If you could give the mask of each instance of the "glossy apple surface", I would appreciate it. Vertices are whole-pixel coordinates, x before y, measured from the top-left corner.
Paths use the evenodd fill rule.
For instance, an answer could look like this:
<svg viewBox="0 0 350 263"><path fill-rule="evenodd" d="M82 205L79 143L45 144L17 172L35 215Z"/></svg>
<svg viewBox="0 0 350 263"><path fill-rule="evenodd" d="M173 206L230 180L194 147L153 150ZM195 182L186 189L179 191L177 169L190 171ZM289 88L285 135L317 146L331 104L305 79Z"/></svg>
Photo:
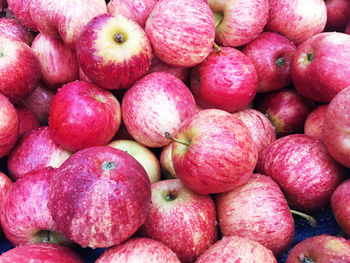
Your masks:
<svg viewBox="0 0 350 263"><path fill-rule="evenodd" d="M326 0L325 2L327 9L327 21L325 30L328 31L333 31L344 32L345 27L350 20L350 2L346 0Z"/></svg>
<svg viewBox="0 0 350 263"><path fill-rule="evenodd" d="M0 207L1 207L3 203L4 197L10 188L12 187L13 183L9 177L5 174L2 172L0 172ZM0 229L0 233L2 233L2 226Z"/></svg>
<svg viewBox="0 0 350 263"><path fill-rule="evenodd" d="M350 231L350 180L348 179L347 179L338 186L333 193L331 199L331 206L333 214L337 222L343 231L348 235L349 235Z"/></svg>
<svg viewBox="0 0 350 263"><path fill-rule="evenodd" d="M31 17L29 9L30 0L6 0L9 6L9 8L14 15L20 22L22 24L26 27L33 31L37 32L39 30L38 29L33 20Z"/></svg>
<svg viewBox="0 0 350 263"><path fill-rule="evenodd" d="M25 133L30 131L34 129L39 127L40 125L39 121L36 116L32 111L25 107L20 106L15 108L18 116L19 122L19 137L22 137Z"/></svg>
<svg viewBox="0 0 350 263"><path fill-rule="evenodd" d="M304 126L304 133L310 136L312 136L321 140L323 140L323 125L325 116L328 106L328 104L322 104L324 105L320 105L312 111L310 112L305 121Z"/></svg>
<svg viewBox="0 0 350 263"><path fill-rule="evenodd" d="M1 18L0 19L0 34L19 39L20 40L24 42L30 46L34 38L34 35L25 27L17 20L14 18L7 17L3 17Z"/></svg>

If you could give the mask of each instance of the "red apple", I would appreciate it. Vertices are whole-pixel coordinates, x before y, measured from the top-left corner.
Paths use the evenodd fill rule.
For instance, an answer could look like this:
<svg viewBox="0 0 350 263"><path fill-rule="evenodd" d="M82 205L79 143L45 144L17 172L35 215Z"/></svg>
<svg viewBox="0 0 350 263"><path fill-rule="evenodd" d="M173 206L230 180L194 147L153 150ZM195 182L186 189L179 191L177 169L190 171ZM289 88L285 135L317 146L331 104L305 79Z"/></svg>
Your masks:
<svg viewBox="0 0 350 263"><path fill-rule="evenodd" d="M8 17L3 17L1 18L0 19L0 34L19 39L20 40L24 42L30 46L34 38L34 35L16 19Z"/></svg>
<svg viewBox="0 0 350 263"><path fill-rule="evenodd" d="M328 31L335 31L344 32L344 29L347 24L350 20L350 2L347 0L325 0L325 2L327 9L327 19L326 28L324 28Z"/></svg>
<svg viewBox="0 0 350 263"><path fill-rule="evenodd" d="M144 27L146 22L154 7L157 4L158 0L111 0L107 5L108 12L111 13L116 16L118 15L122 15L134 21L142 27Z"/></svg>
<svg viewBox="0 0 350 263"><path fill-rule="evenodd" d="M301 134L296 134L283 137L277 140L264 149L260 155L256 170L271 177L278 183L285 195L288 202L291 207L301 211L314 212L319 210L328 206L332 193L341 182L343 180L344 170L342 166L332 159L322 142L316 138Z"/></svg>
<svg viewBox="0 0 350 263"><path fill-rule="evenodd" d="M75 81L65 85L58 91L54 97L50 108L49 121L49 127L53 140L64 148L71 151L76 151L90 146L105 145L111 140L119 128L121 120L121 114L120 105L117 99L108 91L98 87L96 85L82 81Z"/></svg>
<svg viewBox="0 0 350 263"><path fill-rule="evenodd" d="M172 144L168 144L162 148L160 155L160 164L162 169L162 173L164 178L176 178L176 174L172 161Z"/></svg>
<svg viewBox="0 0 350 263"><path fill-rule="evenodd" d="M127 239L145 222L151 199L151 190L149 178L144 168L130 155L121 150L106 146L95 146L78 151L65 161L55 172L50 185L48 206L53 218L59 229L71 240L83 247L107 247L119 244Z"/></svg>
<svg viewBox="0 0 350 263"><path fill-rule="evenodd" d="M191 74L191 83L190 87L197 104L203 108L215 108L225 110L229 112L233 112L244 109L254 98L258 87L258 77L255 69L249 58L240 51L230 47L221 47L219 51L214 49L203 62L192 69Z"/></svg>
<svg viewBox="0 0 350 263"><path fill-rule="evenodd" d="M223 193L217 195L215 201L217 209L219 224L221 232L224 236L238 235L258 242L268 248L277 256L281 256L291 245L294 235L294 224L293 217L290 211L286 200L280 188L272 178L261 174L253 174L249 181L242 186L230 191Z"/></svg>
<svg viewBox="0 0 350 263"><path fill-rule="evenodd" d="M326 234L322 234L308 238L300 242L293 247L289 253L287 258L286 263L315 262L320 263L340 262L345 263L350 262L350 242L344 238L340 237L333 236Z"/></svg>
<svg viewBox="0 0 350 263"><path fill-rule="evenodd" d="M12 186L13 184L9 177L5 174L2 172L0 172L0 207L2 207L4 198L7 193ZM2 231L2 225L0 228L0 234Z"/></svg>
<svg viewBox="0 0 350 263"><path fill-rule="evenodd" d="M286 37L297 45L317 34L322 32L324 30L327 20L327 11L326 6L323 0L270 0L269 18L265 30L279 33Z"/></svg>
<svg viewBox="0 0 350 263"><path fill-rule="evenodd" d="M19 119L19 137L22 137L25 133L30 131L40 126L39 122L36 116L32 111L27 108L23 106L18 106L16 109L17 114Z"/></svg>
<svg viewBox="0 0 350 263"><path fill-rule="evenodd" d="M214 43L215 31L214 17L207 3L202 0L194 0L190 1L184 0L165 0L157 3L146 22L145 29L146 33L152 44L154 54L160 59L166 63L174 66L187 67L195 66L204 60L210 52Z"/></svg>
<svg viewBox="0 0 350 263"><path fill-rule="evenodd" d="M258 155L251 134L248 129L240 119L229 113L222 110L214 109L207 109L195 113L192 117L187 119L180 130L175 136L176 141L173 142L172 155L172 159L177 177L181 179L184 184L195 191L201 194L218 193L231 190L247 182L251 176L256 164Z"/></svg>
<svg viewBox="0 0 350 263"><path fill-rule="evenodd" d="M48 88L56 89L64 84L78 79L79 73L79 67L76 58L76 54L75 50L64 44L61 39L57 38L48 37L41 33L35 37L31 47L34 52L40 61L42 73L42 79Z"/></svg>
<svg viewBox="0 0 350 263"><path fill-rule="evenodd" d="M337 32L327 32L318 34L308 39L300 45L298 47L293 60L292 67L292 80L296 88L301 95L318 102L328 103L340 91L350 85L350 63L347 62L350 61L350 36L346 34Z"/></svg>
<svg viewBox="0 0 350 263"><path fill-rule="evenodd" d="M291 75L290 71L293 58L297 47L291 41L279 34L271 32L264 32L257 37L257 38L246 45L242 50L242 51L250 60L253 64L258 75L258 80L259 82L257 92L268 92L284 88L291 82Z"/></svg>
<svg viewBox="0 0 350 263"><path fill-rule="evenodd" d="M333 193L331 197L331 206L333 214L338 224L344 232L348 235L350 235L350 179L347 179L338 186Z"/></svg>
<svg viewBox="0 0 350 263"><path fill-rule="evenodd" d="M226 46L237 47L248 43L259 36L267 22L269 11L269 0L245 0L231 1L209 0L207 1L214 15L216 28L215 35L215 40L220 44Z"/></svg>
<svg viewBox="0 0 350 263"><path fill-rule="evenodd" d="M215 205L212 199L209 195L200 195L189 189L178 179L170 179L157 182L152 185L152 192L151 203L145 224L140 227L140 235L157 240L163 243L176 253L177 257L183 262L193 262L197 257L214 243L217 239L218 231L216 219L216 212Z"/></svg>
<svg viewBox="0 0 350 263"><path fill-rule="evenodd" d="M324 105L320 105L312 111L310 112L305 121L304 126L304 133L310 136L312 136L318 139L323 140L323 124L325 116L328 106L328 104L322 104Z"/></svg>
<svg viewBox="0 0 350 263"><path fill-rule="evenodd" d="M350 20L347 24L346 28L345 29L344 33L349 34L350 34Z"/></svg>
<svg viewBox="0 0 350 263"><path fill-rule="evenodd" d="M87 76L86 75L80 67L79 68L79 80L85 81L86 82L93 83L93 81Z"/></svg>
<svg viewBox="0 0 350 263"><path fill-rule="evenodd" d="M145 76L129 89L125 94L122 101L122 113L123 121L128 131L135 140L144 145L150 147L161 147L169 144L170 140L165 137L165 131L173 135L178 131L182 122L193 114L196 110L195 102L193 96L190 91L181 80L168 73L160 72L154 72Z"/></svg>
<svg viewBox="0 0 350 263"><path fill-rule="evenodd" d="M350 87L343 90L336 95L331 101L326 111L323 126L323 140L328 151L333 158L340 163L346 167L350 168L350 144L349 146L350 132L349 134L350 128Z"/></svg>
<svg viewBox="0 0 350 263"><path fill-rule="evenodd" d="M218 263L231 262L269 263L277 263L277 261L272 252L272 251L255 241L244 238L237 236L227 236L229 237L224 237L213 245L202 254L194 263L205 263L214 262Z"/></svg>
<svg viewBox="0 0 350 263"><path fill-rule="evenodd" d="M60 166L71 154L71 153L65 150L54 142L49 131L49 127L43 126L30 131L23 136L15 147L11 152L8 158L7 166L10 177L14 180L18 179L22 177L27 173L33 170L51 166L55 168Z"/></svg>
<svg viewBox="0 0 350 263"><path fill-rule="evenodd" d="M36 56L29 46L22 41L4 35L0 35L0 91L3 95L7 96L12 102L17 103L24 99L27 96L35 89L41 75L40 63Z"/></svg>
<svg viewBox="0 0 350 263"><path fill-rule="evenodd" d="M153 239L145 238L132 238L122 243L108 249L94 262L97 263L123 263L142 262L146 261L149 263L180 263L180 262L175 253L168 247L162 243Z"/></svg>
<svg viewBox="0 0 350 263"><path fill-rule="evenodd" d="M77 253L66 247L54 244L45 244L29 244L21 246L16 247L5 252L0 255L0 263L21 263L25 262L46 263L48 262L53 263L83 263L83 261Z"/></svg>
<svg viewBox="0 0 350 263"><path fill-rule="evenodd" d="M12 103L8 99L8 98L4 96L0 92L0 158L7 156L12 149L15 145L18 139L19 133L19 119L15 108Z"/></svg>
<svg viewBox="0 0 350 263"><path fill-rule="evenodd" d="M16 18L26 27L33 31L38 31L38 29L33 20L30 14L29 7L31 0L7 0L7 2L9 6L9 8Z"/></svg>
<svg viewBox="0 0 350 263"><path fill-rule="evenodd" d="M256 108L267 116L275 128L277 133L277 136L280 137L290 134L297 133L302 133L305 121L308 115L313 109L313 104L302 96L294 89L283 89L268 93L267 93L256 99Z"/></svg>

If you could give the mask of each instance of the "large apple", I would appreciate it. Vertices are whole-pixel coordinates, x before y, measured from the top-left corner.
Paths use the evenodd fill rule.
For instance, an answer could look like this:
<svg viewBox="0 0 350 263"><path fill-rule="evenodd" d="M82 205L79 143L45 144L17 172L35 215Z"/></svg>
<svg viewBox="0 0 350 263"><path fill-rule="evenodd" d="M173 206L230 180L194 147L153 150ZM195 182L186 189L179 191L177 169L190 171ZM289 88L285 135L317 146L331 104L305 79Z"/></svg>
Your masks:
<svg viewBox="0 0 350 263"><path fill-rule="evenodd" d="M135 140L144 145L150 147L161 147L169 144L170 140L165 137L165 131L173 135L179 130L181 124L196 111L196 105L192 94L185 84L179 79L169 73L159 72L155 72L146 75L128 90L125 94L122 101L122 113L123 121L128 131Z"/></svg>
<svg viewBox="0 0 350 263"><path fill-rule="evenodd" d="M323 125L328 106L328 104L322 104L324 105L320 105L312 111L310 112L305 121L304 126L304 133L308 135L312 136L321 140L323 140Z"/></svg>
<svg viewBox="0 0 350 263"><path fill-rule="evenodd" d="M311 99L318 102L328 103L340 91L350 85L350 63L347 62L350 61L350 36L346 34L337 32L326 32L315 35L299 45L295 54L292 65L292 81L299 93L307 98Z"/></svg>
<svg viewBox="0 0 350 263"><path fill-rule="evenodd" d="M34 38L34 35L25 27L17 20L14 18L7 17L3 17L1 18L0 19L0 34L19 39L20 40L24 42L30 46Z"/></svg>
<svg viewBox="0 0 350 263"><path fill-rule="evenodd" d="M106 146L96 146L83 149L73 154L57 169L52 178L49 191L49 200L48 204L51 214L59 229L71 240L83 247L107 247L119 244L129 238L145 222L151 199L151 190L149 178L144 168L130 155L121 150Z"/></svg>
<svg viewBox="0 0 350 263"><path fill-rule="evenodd" d="M229 47L221 47L219 52L215 48L212 51L204 61L191 70L191 83L190 87L197 104L203 108L215 108L225 110L229 112L234 112L244 109L254 99L258 85L258 77L254 66L247 56L237 49Z"/></svg>
<svg viewBox="0 0 350 263"><path fill-rule="evenodd" d="M253 64L258 75L258 92L269 92L286 87L291 81L291 65L297 47L291 41L279 34L271 32L265 32L261 34L254 40L248 43L242 50L242 51L250 60Z"/></svg>
<svg viewBox="0 0 350 263"><path fill-rule="evenodd" d="M71 151L76 151L90 146L105 145L111 140L119 128L121 120L121 112L120 105L118 101L111 92L98 87L96 85L82 81L74 81L65 85L58 91L54 97L50 107L49 120L49 127L53 140L64 148Z"/></svg>
<svg viewBox="0 0 350 263"><path fill-rule="evenodd" d="M269 18L265 30L279 33L286 37L297 45L313 36L314 35L320 33L324 30L327 20L327 11L326 6L323 0L270 0Z"/></svg>
<svg viewBox="0 0 350 263"><path fill-rule="evenodd" d="M334 31L343 32L345 27L350 20L350 2L347 0L325 0L325 2L327 10L327 21L325 30L328 31Z"/></svg>
<svg viewBox="0 0 350 263"><path fill-rule="evenodd" d="M152 12L146 22L145 29L146 33L152 44L153 51L158 58L167 63L174 66L187 67L191 67L196 65L203 61L211 51L214 41L215 32L214 17L206 1L200 0L194 0L190 1L184 0L167 0L163 1L158 1Z"/></svg>
<svg viewBox="0 0 350 263"><path fill-rule="evenodd" d="M181 179L183 183L200 194L218 193L231 190L247 182L251 176L257 161L258 154L251 135L248 129L239 118L225 111L216 109L208 109L199 111L186 120L179 132L175 135L172 150L172 159L177 178Z"/></svg>
<svg viewBox="0 0 350 263"><path fill-rule="evenodd" d="M38 31L38 29L33 20L30 14L29 7L31 0L6 0L8 4L11 11L20 22L22 24L26 27L33 31Z"/></svg>
<svg viewBox="0 0 350 263"><path fill-rule="evenodd" d="M215 35L215 39L220 45L235 47L241 46L250 42L261 34L268 20L269 8L269 0L245 0L231 1L209 0L207 1L214 15L216 28Z"/></svg>
<svg viewBox="0 0 350 263"><path fill-rule="evenodd" d="M160 241L166 245L176 253L181 262L193 262L197 257L214 243L217 239L218 231L216 217L216 211L214 202L209 195L200 195L189 189L178 179L170 179L157 182L152 185L152 191L151 204L147 216L146 222L141 227L139 232L143 236L151 238Z"/></svg>

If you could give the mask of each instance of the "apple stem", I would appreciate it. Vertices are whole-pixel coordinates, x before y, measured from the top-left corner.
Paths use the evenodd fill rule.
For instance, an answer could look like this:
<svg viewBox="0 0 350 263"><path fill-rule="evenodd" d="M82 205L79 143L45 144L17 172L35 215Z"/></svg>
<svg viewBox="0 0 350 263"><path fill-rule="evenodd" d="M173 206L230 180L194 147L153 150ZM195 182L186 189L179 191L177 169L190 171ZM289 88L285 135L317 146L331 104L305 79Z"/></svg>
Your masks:
<svg viewBox="0 0 350 263"><path fill-rule="evenodd" d="M313 60L314 56L314 54L312 53L308 53L307 56L308 61L312 62L311 61Z"/></svg>
<svg viewBox="0 0 350 263"><path fill-rule="evenodd" d="M314 219L315 218L311 216L301 212L294 210L290 209L290 212L295 215L299 216L307 220L312 227L316 227L317 223L318 222Z"/></svg>
<svg viewBox="0 0 350 263"><path fill-rule="evenodd" d="M102 165L103 170L108 171L112 170L117 167L117 163L114 161L110 161L108 162L104 162Z"/></svg>
<svg viewBox="0 0 350 263"><path fill-rule="evenodd" d="M220 53L221 51L221 49L218 44L214 42L213 45L216 50L217 53Z"/></svg>
<svg viewBox="0 0 350 263"><path fill-rule="evenodd" d="M281 58L276 59L275 64L276 62L276 65L280 67L283 66L285 61L284 58L280 57Z"/></svg>
<svg viewBox="0 0 350 263"><path fill-rule="evenodd" d="M114 40L119 43L125 42L124 41L124 37L121 33L117 32L114 37Z"/></svg>
<svg viewBox="0 0 350 263"><path fill-rule="evenodd" d="M165 137L168 139L181 144L185 145L189 147L191 145L178 139L171 136L169 132L165 132Z"/></svg>

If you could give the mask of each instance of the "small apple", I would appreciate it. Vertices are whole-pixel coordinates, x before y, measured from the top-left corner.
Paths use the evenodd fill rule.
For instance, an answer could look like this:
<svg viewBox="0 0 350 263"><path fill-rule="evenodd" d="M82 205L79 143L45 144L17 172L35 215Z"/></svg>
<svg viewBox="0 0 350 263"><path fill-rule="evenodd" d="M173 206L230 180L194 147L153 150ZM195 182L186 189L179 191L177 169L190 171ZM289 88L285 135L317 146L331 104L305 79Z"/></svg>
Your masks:
<svg viewBox="0 0 350 263"><path fill-rule="evenodd" d="M17 20L14 18L7 17L4 17L0 18L0 34L19 39L20 40L24 42L28 45L30 46L34 38L34 35L25 27Z"/></svg>
<svg viewBox="0 0 350 263"><path fill-rule="evenodd" d="M344 32L345 27L350 20L350 2L347 0L325 0L325 2L327 10L327 21L325 30L328 31L333 31Z"/></svg>
<svg viewBox="0 0 350 263"><path fill-rule="evenodd" d="M333 214L337 222L343 231L348 235L350 235L350 179L347 179L338 186L334 191L331 197L331 206Z"/></svg>
<svg viewBox="0 0 350 263"><path fill-rule="evenodd" d="M304 126L304 133L310 136L312 136L320 140L323 140L323 126L325 116L328 106L328 104L322 104L324 105L320 105L312 111L310 112L305 121Z"/></svg>
<svg viewBox="0 0 350 263"><path fill-rule="evenodd" d="M30 14L29 7L31 0L6 0L8 4L9 8L14 15L20 22L23 25L29 29L35 32L38 32L38 29L33 20Z"/></svg>
<svg viewBox="0 0 350 263"><path fill-rule="evenodd" d="M23 106L18 106L17 105L16 110L19 120L19 137L22 137L25 133L30 131L40 126L39 122L36 116L32 111L27 108Z"/></svg>

